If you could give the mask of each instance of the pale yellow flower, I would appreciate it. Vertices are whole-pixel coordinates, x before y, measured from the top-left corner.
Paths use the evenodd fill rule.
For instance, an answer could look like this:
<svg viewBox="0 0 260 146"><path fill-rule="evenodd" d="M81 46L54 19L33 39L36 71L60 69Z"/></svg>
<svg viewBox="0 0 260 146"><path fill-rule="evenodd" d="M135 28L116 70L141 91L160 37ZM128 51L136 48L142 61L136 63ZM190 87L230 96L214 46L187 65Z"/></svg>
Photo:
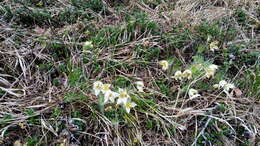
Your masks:
<svg viewBox="0 0 260 146"><path fill-rule="evenodd" d="M96 96L98 96L100 93L103 87L103 83L100 81L95 81L93 84L93 89Z"/></svg>
<svg viewBox="0 0 260 146"><path fill-rule="evenodd" d="M230 89L236 88L235 87L235 85L231 83L226 82L228 81L222 80L218 83L220 84L216 84L212 87L219 88L223 88L226 94L227 93L228 93Z"/></svg>
<svg viewBox="0 0 260 146"><path fill-rule="evenodd" d="M107 103L109 101L113 103L115 102L115 98L119 96L119 95L120 94L115 92L110 90L108 91L104 94L104 103Z"/></svg>
<svg viewBox="0 0 260 146"><path fill-rule="evenodd" d="M211 42L209 46L210 50L214 52L214 51L219 49L218 44L220 43L218 41L215 41Z"/></svg>
<svg viewBox="0 0 260 146"><path fill-rule="evenodd" d="M135 83L136 87L139 92L145 92L143 91L144 85L143 81L138 81L136 82Z"/></svg>
<svg viewBox="0 0 260 146"><path fill-rule="evenodd" d="M173 77L173 78L177 80L177 79L181 80L183 76L183 75L181 71L176 71Z"/></svg>
<svg viewBox="0 0 260 146"><path fill-rule="evenodd" d="M211 66L210 64L208 68L213 70L217 70L218 68L218 66L214 64L211 64Z"/></svg>
<svg viewBox="0 0 260 146"><path fill-rule="evenodd" d="M26 127L25 122L19 122L18 125L19 125L21 129L25 129Z"/></svg>
<svg viewBox="0 0 260 146"><path fill-rule="evenodd" d="M128 100L130 97L125 89L121 89L120 87L119 92L118 99L117 100L117 104L126 104Z"/></svg>
<svg viewBox="0 0 260 146"><path fill-rule="evenodd" d="M202 95L198 94L198 91L192 88L190 90L189 88L188 94L191 100L192 99L193 99Z"/></svg>
<svg viewBox="0 0 260 146"><path fill-rule="evenodd" d="M162 70L167 70L169 67L169 65L168 61L164 60L163 60L158 63L162 66Z"/></svg>
<svg viewBox="0 0 260 146"><path fill-rule="evenodd" d="M218 66L213 64L212 64L205 69L206 73L206 77L209 78L214 76L216 71L218 68Z"/></svg>
<svg viewBox="0 0 260 146"><path fill-rule="evenodd" d="M93 48L93 45L91 41L86 41L83 45L83 53L91 53L91 50L89 49Z"/></svg>
<svg viewBox="0 0 260 146"><path fill-rule="evenodd" d="M187 70L189 69L185 70L182 74L183 77L190 79L192 78L192 74L191 70Z"/></svg>
<svg viewBox="0 0 260 146"><path fill-rule="evenodd" d="M86 41L83 46L83 48L87 49L92 48L93 48L93 45L91 41Z"/></svg>
<svg viewBox="0 0 260 146"><path fill-rule="evenodd" d="M213 88L219 88L219 84L215 84L214 83Z"/></svg>
<svg viewBox="0 0 260 146"><path fill-rule="evenodd" d="M227 83L228 85L227 81L223 80L222 79L219 83L219 87L222 87L223 88Z"/></svg>
<svg viewBox="0 0 260 146"><path fill-rule="evenodd" d="M225 92L226 90L228 93L230 89L234 89L235 87L235 85L231 83L227 83L223 88Z"/></svg>
<svg viewBox="0 0 260 146"><path fill-rule="evenodd" d="M101 90L103 94L104 94L109 91L110 91L111 84L103 84L102 89L103 90Z"/></svg>
<svg viewBox="0 0 260 146"><path fill-rule="evenodd" d="M124 107L127 113L130 113L131 108L134 108L137 104L133 102L128 101L128 102L124 104Z"/></svg>
<svg viewBox="0 0 260 146"><path fill-rule="evenodd" d="M216 71L206 70L206 77L209 78L214 76L215 72Z"/></svg>

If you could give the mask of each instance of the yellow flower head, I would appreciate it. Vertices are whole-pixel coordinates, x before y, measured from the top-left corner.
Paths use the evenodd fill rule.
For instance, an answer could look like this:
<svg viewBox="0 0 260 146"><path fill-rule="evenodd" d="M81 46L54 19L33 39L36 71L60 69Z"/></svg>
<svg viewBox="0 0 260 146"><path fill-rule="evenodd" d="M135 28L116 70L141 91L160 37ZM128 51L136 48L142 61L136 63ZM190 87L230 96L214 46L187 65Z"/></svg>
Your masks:
<svg viewBox="0 0 260 146"><path fill-rule="evenodd" d="M162 70L167 70L169 68L169 64L168 61L164 60L162 60L158 63L162 66Z"/></svg>
<svg viewBox="0 0 260 146"><path fill-rule="evenodd" d="M176 71L173 77L173 78L177 80L177 79L181 80L183 76L183 75L181 71Z"/></svg>
<svg viewBox="0 0 260 146"><path fill-rule="evenodd" d="M25 122L19 122L18 125L19 125L21 129L25 129L26 127Z"/></svg>
<svg viewBox="0 0 260 146"><path fill-rule="evenodd" d="M218 67L219 66L212 64L210 66L205 69L206 73L206 77L209 78L214 76L216 71L218 68Z"/></svg>
<svg viewBox="0 0 260 146"><path fill-rule="evenodd" d="M191 70L187 70L189 69L185 70L182 74L182 76L187 78L190 79L192 78L192 74Z"/></svg>
<svg viewBox="0 0 260 146"><path fill-rule="evenodd" d="M107 91L110 91L111 84L103 84L102 88L102 92L105 94Z"/></svg>
<svg viewBox="0 0 260 146"><path fill-rule="evenodd" d="M231 83L226 82L228 81L222 80L217 84L213 85L213 87L218 88L223 88L225 93L228 93L230 89L234 89L235 87L235 85Z"/></svg>
<svg viewBox="0 0 260 146"><path fill-rule="evenodd" d="M117 104L123 104L127 103L128 98L130 97L125 89L119 89L119 96L118 94Z"/></svg>
<svg viewBox="0 0 260 146"><path fill-rule="evenodd" d="M208 68L213 70L217 70L218 68L218 66L214 64L211 64Z"/></svg>
<svg viewBox="0 0 260 146"><path fill-rule="evenodd" d="M215 72L215 71L206 70L206 77L209 78L214 76Z"/></svg>
<svg viewBox="0 0 260 146"><path fill-rule="evenodd" d="M86 41L83 45L83 51L81 52L86 53L90 53L91 52L90 49L93 48L93 45L91 41Z"/></svg>
<svg viewBox="0 0 260 146"><path fill-rule="evenodd" d="M83 46L84 50L85 49L93 48L93 45L91 41L86 41Z"/></svg>
<svg viewBox="0 0 260 146"><path fill-rule="evenodd" d="M234 89L235 87L235 85L231 83L227 83L223 88L225 89L223 90L229 92L230 89Z"/></svg>
<svg viewBox="0 0 260 146"><path fill-rule="evenodd" d="M192 88L190 90L189 88L188 94L191 100L192 99L193 99L202 95L198 94L198 91Z"/></svg>
<svg viewBox="0 0 260 146"><path fill-rule="evenodd" d="M127 113L130 113L131 108L135 107L137 104L133 102L128 101L128 102L124 104L124 107Z"/></svg>
<svg viewBox="0 0 260 146"><path fill-rule="evenodd" d="M139 92L143 92L144 85L143 81L137 81L136 83L135 81L136 87L137 88Z"/></svg>
<svg viewBox="0 0 260 146"><path fill-rule="evenodd" d="M223 80L222 79L219 83L219 87L223 87L222 88L227 84L227 81Z"/></svg>
<svg viewBox="0 0 260 146"><path fill-rule="evenodd" d="M95 81L93 85L93 89L95 93L96 96L99 95L99 94L103 87L103 83L100 81Z"/></svg>
<svg viewBox="0 0 260 146"><path fill-rule="evenodd" d="M119 98L125 98L129 97L128 93L127 93L126 89L119 89Z"/></svg>
<svg viewBox="0 0 260 146"><path fill-rule="evenodd" d="M119 94L110 90L106 92L104 96L104 103L107 103L109 101L113 103L115 100L115 98L119 96Z"/></svg>
<svg viewBox="0 0 260 146"><path fill-rule="evenodd" d="M220 43L218 41L215 41L211 42L209 46L210 50L214 52L214 51L219 49L218 44Z"/></svg>

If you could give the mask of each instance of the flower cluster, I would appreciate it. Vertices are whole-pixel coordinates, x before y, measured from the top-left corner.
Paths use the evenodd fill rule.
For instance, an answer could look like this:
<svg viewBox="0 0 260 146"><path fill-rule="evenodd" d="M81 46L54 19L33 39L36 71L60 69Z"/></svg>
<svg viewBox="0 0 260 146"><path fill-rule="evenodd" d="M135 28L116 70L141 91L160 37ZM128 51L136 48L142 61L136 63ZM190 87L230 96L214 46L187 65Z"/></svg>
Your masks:
<svg viewBox="0 0 260 146"><path fill-rule="evenodd" d="M83 45L83 51L81 52L85 53L89 53L91 51L88 49L92 49L94 47L91 41L86 41Z"/></svg>
<svg viewBox="0 0 260 146"><path fill-rule="evenodd" d="M216 71L218 68L218 66L214 64L209 65L205 70L207 79L208 78L213 77L215 75Z"/></svg>
<svg viewBox="0 0 260 146"><path fill-rule="evenodd" d="M171 77L175 79L177 80L181 80L185 78L190 79L192 79L192 71L188 69L187 69L183 72L182 72L179 70L175 72L174 76ZM206 74L204 75L208 78L210 78L214 76L216 72L216 71L218 68L218 66L214 64L212 64L207 67L205 69ZM159 65L163 66L162 67L162 71L163 69L164 71L168 69L169 67L169 62L165 60L161 60L159 63Z"/></svg>
<svg viewBox="0 0 260 146"><path fill-rule="evenodd" d="M209 46L211 52L212 50L214 53L215 50L219 50L219 46L218 48L219 42L218 41L215 41L211 42Z"/></svg>
<svg viewBox="0 0 260 146"><path fill-rule="evenodd" d="M190 90L189 88L188 94L191 100L192 99L193 99L202 95L198 94L198 91L192 88Z"/></svg>
<svg viewBox="0 0 260 146"><path fill-rule="evenodd" d="M95 81L93 85L94 94L97 96L98 96L102 93L104 97L104 104L109 103L107 102L113 103L117 103L115 104L122 105L124 107L128 114L130 111L130 109L136 106L136 103L132 102L131 101L130 95L128 94L126 89L121 89L120 87L118 92L111 91L113 90L109 89L111 88L111 84L104 84L100 81ZM137 85L137 89L140 90L144 87L141 87L140 82L138 87Z"/></svg>
<svg viewBox="0 0 260 146"><path fill-rule="evenodd" d="M162 60L159 62L159 66L160 64L162 66L162 70L164 70L164 71L168 69L169 67L169 62L165 60Z"/></svg>
<svg viewBox="0 0 260 146"><path fill-rule="evenodd" d="M191 79L192 78L192 74L191 70L187 69L183 72L179 71L176 71L173 77L171 77L175 79L178 80L176 79L182 80L184 78Z"/></svg>
<svg viewBox="0 0 260 146"><path fill-rule="evenodd" d="M142 81L138 81L136 82L135 83L136 87L139 92L144 92L143 89L144 87L144 83Z"/></svg>
<svg viewBox="0 0 260 146"><path fill-rule="evenodd" d="M88 49L93 48L93 45L91 41L86 41L83 45L84 50L85 49Z"/></svg>
<svg viewBox="0 0 260 146"><path fill-rule="evenodd" d="M226 94L227 93L230 91L230 89L234 89L235 87L235 85L231 83L226 82L228 81L222 80L217 84L213 85L214 88L222 88Z"/></svg>
<svg viewBox="0 0 260 146"><path fill-rule="evenodd" d="M218 68L218 66L214 64L210 64L209 66L203 67L202 64L198 64L197 66L196 64L196 69L200 71L203 69L204 69L205 73L203 77L202 75L202 80L204 77L209 78L214 77L215 74ZM187 69L182 72L181 70L176 71L174 75L174 76L171 77L177 80L190 79L194 78L193 77L193 74L191 70L189 69ZM223 80L218 83L220 84L215 84L214 87L217 88L221 88L223 89L225 93L229 95L229 92L230 90L235 88L235 85L227 82L228 81ZM192 88L188 90L188 94L191 100L192 99L201 96L198 92L198 91ZM162 66L162 70L166 70L169 68L169 64L168 61L164 60L160 61L158 64ZM218 49L218 42L213 42L209 45L212 50L213 51ZM142 83L138 83L140 86L138 90L143 92L143 88L142 90L143 85ZM199 67L200 69L198 69Z"/></svg>

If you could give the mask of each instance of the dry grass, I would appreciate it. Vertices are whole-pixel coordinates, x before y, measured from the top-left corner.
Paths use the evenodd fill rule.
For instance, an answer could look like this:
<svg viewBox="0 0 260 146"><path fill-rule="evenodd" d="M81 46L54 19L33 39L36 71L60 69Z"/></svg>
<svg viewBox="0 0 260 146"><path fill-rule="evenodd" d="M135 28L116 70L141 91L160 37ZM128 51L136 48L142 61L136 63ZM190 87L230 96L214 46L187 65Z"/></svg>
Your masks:
<svg viewBox="0 0 260 146"><path fill-rule="evenodd" d="M220 92L203 89L199 89L202 96L191 101L188 97L187 92L183 92L180 82L170 79L171 71L163 72L158 66L157 61L166 58L179 58L183 68L187 68L192 62L193 48L197 43L192 34L187 35L192 39L180 48L173 46L160 36L168 33L174 37L180 35L173 33L173 26L183 25L180 30L190 30L194 34L199 25L206 21L211 23L226 18L230 19L235 27L239 31L237 36L231 41L223 42L223 48L237 44L243 43L247 46L240 50L240 53L252 52L259 53L259 14L255 13L260 3L256 0L231 0L227 1L217 0L187 0L154 2L130 1L117 10L116 3L102 3L107 7L109 12L98 11L93 8L87 8L79 14L67 16L61 21L60 17L67 8L75 8L70 1L62 0L55 2L48 1L49 5L35 7L30 5L3 0L0 4L0 10L4 10L5 6L11 6L10 12L6 11L0 17L0 145L11 145L15 142L25 143L37 137L36 143L47 145L111 145L195 145L204 141L206 146L214 143L215 138L224 145L241 145L246 143L250 145L259 145L260 137L260 112L259 92L252 94L250 82L244 83L250 87L243 86L239 89L243 92L242 96L227 97ZM119 113L118 121L100 112L96 107L98 100L91 91L93 81L100 79L108 83L114 82L120 77L130 81L143 80L146 86L145 94L131 93L141 105L129 114ZM101 43L97 41L96 48L86 54L81 53L83 42L94 38L101 30L111 26L123 30L116 39L118 42L110 46L113 42ZM126 17L136 11L148 15L148 21L154 22L159 28L154 32L148 29L142 30L141 26L135 27L133 33L127 29ZM248 80L259 80L259 71L252 68L259 67L259 59L252 64L246 65L231 73L230 80L234 81L244 78ZM159 57L153 56L152 61L143 60L141 55L135 51L136 46L147 46L151 48L159 48L161 52ZM22 11L15 11L22 7L30 11L42 10L43 6L50 15L32 19L24 19L30 16ZM256 23L241 25L234 16L238 9L244 10L246 17ZM162 79L172 93L167 95L163 90L160 83ZM76 93L73 97L72 101L65 100L69 93ZM102 37L107 38L113 35L113 32L106 31ZM76 17L75 21L65 21L67 17ZM212 87L214 80L208 80L208 88ZM221 25L223 30L229 26L228 22ZM249 71L253 75L253 79L246 76ZM186 83L190 86L198 86L193 82ZM109 113L113 107L108 107L104 110ZM12 19L7 18L8 13L12 13ZM80 112L80 116L75 116L74 111ZM74 76L81 78L74 82ZM80 69L79 75L73 71ZM37 5L41 1L32 1ZM209 139L211 133L214 139ZM221 54L215 54L221 58ZM226 134L216 134L221 132ZM83 99L77 99L83 96Z"/></svg>

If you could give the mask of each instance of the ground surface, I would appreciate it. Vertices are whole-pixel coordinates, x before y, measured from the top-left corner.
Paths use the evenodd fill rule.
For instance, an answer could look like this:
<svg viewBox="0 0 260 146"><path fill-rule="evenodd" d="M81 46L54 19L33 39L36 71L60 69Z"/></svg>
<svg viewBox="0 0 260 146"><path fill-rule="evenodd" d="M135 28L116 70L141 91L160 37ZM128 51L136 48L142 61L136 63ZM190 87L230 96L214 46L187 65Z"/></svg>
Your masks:
<svg viewBox="0 0 260 146"><path fill-rule="evenodd" d="M0 145L53 145L61 146L74 145L185 145L260 145L260 53L259 46L260 16L259 1L255 0L137 0L131 1L71 0L0 0ZM96 97L92 88L95 81L112 84L111 89L117 92L120 87L126 89L132 101L137 104L128 114L123 107L112 103L102 104L102 97ZM188 79L184 78L180 80L172 77L178 70L183 71L187 69L192 71L192 77ZM221 88L215 88L213 84L218 84L222 79L236 86L226 92ZM206 70L212 64L219 66L210 78L205 77ZM139 92L135 86L134 81L144 81L144 92ZM160 64L160 60L166 60L170 64L167 70L163 70ZM192 99L189 92L192 87L201 95ZM86 41L91 42L93 46L83 46Z"/></svg>

